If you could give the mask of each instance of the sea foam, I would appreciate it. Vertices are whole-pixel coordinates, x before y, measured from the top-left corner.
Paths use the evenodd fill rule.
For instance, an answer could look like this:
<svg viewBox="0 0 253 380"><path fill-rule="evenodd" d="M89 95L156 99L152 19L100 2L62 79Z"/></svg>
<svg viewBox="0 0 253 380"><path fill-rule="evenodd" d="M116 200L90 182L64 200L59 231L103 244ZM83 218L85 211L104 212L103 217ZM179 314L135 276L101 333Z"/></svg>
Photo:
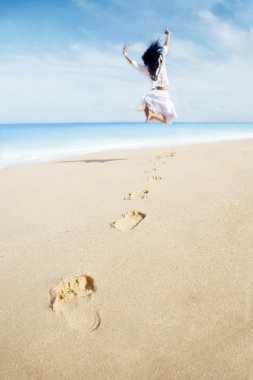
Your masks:
<svg viewBox="0 0 253 380"><path fill-rule="evenodd" d="M23 163L44 161L78 154L119 149L172 145L185 145L190 144L253 138L253 123L183 123L177 122L172 125L137 123L117 123L86 123L42 124L18 124L0 125L0 168L11 166Z"/></svg>

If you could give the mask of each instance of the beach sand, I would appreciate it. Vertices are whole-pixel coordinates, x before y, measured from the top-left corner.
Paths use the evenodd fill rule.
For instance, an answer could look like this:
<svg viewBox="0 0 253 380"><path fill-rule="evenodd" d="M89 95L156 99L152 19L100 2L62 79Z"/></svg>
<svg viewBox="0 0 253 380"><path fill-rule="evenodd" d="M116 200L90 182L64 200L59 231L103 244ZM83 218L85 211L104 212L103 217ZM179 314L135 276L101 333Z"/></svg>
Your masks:
<svg viewBox="0 0 253 380"><path fill-rule="evenodd" d="M50 162L10 168L0 171L0 192L1 202L0 225L0 287L1 301L0 324L0 379L86 379L91 380L146 379L253 379L253 140L175 147L167 147L103 152Z"/></svg>

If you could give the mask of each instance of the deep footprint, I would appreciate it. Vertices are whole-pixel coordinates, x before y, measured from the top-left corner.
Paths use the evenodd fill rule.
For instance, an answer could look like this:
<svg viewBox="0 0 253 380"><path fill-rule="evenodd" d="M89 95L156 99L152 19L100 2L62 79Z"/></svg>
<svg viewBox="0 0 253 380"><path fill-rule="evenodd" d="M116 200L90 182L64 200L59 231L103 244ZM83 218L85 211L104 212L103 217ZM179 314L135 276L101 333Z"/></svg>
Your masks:
<svg viewBox="0 0 253 380"><path fill-rule="evenodd" d="M145 189L145 190L135 192L127 194L129 195L125 197L124 200L135 200L147 198L147 196L149 192L149 191Z"/></svg>
<svg viewBox="0 0 253 380"><path fill-rule="evenodd" d="M66 319L69 326L73 329L83 332L89 332L94 330L100 325L100 319L99 315L92 307L89 302L91 299L93 294L96 290L96 287L93 278L85 274L81 274L60 281L58 285L54 288L50 289L50 297L51 295L50 304L52 310L59 314L63 314Z"/></svg>
<svg viewBox="0 0 253 380"><path fill-rule="evenodd" d="M161 180L162 178L158 176L150 176L149 178L148 176L148 181L151 182L157 182Z"/></svg>
<svg viewBox="0 0 253 380"><path fill-rule="evenodd" d="M125 214L119 219L110 224L112 228L114 228L120 231L131 230L135 228L146 216L147 215L143 213L138 211L133 210Z"/></svg>

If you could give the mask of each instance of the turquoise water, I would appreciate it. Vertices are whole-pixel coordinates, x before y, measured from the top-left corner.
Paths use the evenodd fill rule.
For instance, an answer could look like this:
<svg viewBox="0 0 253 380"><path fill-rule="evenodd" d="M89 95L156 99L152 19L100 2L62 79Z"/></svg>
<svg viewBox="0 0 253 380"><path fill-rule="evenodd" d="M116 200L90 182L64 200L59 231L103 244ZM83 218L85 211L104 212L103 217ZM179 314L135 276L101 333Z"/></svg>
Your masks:
<svg viewBox="0 0 253 380"><path fill-rule="evenodd" d="M131 148L173 145L184 145L204 142L221 141L253 138L253 123L183 123L177 122L170 126L160 124L132 123L56 123L48 124L16 124L0 125L0 168L16 165L22 163L43 161L83 153L87 153L112 150L122 148Z"/></svg>

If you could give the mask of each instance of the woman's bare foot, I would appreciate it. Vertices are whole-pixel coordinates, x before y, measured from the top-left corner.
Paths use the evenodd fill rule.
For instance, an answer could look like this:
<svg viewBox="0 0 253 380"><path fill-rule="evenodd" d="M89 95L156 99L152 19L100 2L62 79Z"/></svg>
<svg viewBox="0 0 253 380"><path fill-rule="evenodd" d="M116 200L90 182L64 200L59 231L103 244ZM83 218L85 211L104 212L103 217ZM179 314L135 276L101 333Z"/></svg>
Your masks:
<svg viewBox="0 0 253 380"><path fill-rule="evenodd" d="M153 117L149 120L149 122L156 123L163 123L161 121Z"/></svg>

